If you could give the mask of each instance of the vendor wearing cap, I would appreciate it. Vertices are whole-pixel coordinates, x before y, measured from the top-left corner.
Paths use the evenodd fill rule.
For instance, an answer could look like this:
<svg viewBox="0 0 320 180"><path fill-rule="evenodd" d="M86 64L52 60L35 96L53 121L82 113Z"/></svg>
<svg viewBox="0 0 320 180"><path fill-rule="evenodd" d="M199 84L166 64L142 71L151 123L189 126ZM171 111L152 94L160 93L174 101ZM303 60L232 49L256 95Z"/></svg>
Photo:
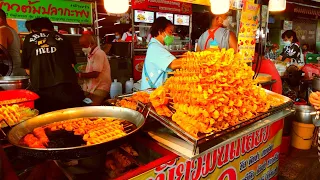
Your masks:
<svg viewBox="0 0 320 180"><path fill-rule="evenodd" d="M151 31L152 38L149 43L146 58L144 64L142 75L142 82L141 89L144 90L150 88L156 88L162 85L165 81L167 77L167 72L177 69L181 67L181 61L176 59L176 57L171 54L165 47L165 45L169 45L173 43L174 38L172 34L174 30L174 26L171 21L168 20L164 17L157 18L152 26Z"/></svg>
<svg viewBox="0 0 320 180"><path fill-rule="evenodd" d="M223 14L221 15L213 15L212 24L211 23L211 28L202 34L199 39L198 44L197 51L203 51L211 47L210 46L210 45L214 45L217 43L220 49L224 48L228 49L233 48L236 53L238 48L236 35L234 33L227 29L229 22L228 18L228 14Z"/></svg>

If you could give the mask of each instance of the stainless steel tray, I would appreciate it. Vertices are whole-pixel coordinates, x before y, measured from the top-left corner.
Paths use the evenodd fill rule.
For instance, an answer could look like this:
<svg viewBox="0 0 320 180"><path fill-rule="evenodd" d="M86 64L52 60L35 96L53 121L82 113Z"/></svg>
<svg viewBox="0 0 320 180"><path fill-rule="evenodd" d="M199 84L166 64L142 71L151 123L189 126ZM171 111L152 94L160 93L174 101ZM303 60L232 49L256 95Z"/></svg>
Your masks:
<svg viewBox="0 0 320 180"><path fill-rule="evenodd" d="M105 150L112 148L116 146L122 141L126 140L130 136L138 132L142 127L145 123L145 119L143 115L136 111L124 108L116 107L112 107L93 106L89 107L83 107L67 109L52 112L41 115L30 119L20 123L13 127L8 134L8 139L10 143L19 148L19 150L23 152L23 154L29 156L33 156L37 158L58 159L76 159L93 155L98 153L105 152ZM31 132L36 128L52 123L76 118L83 118L85 117L113 117L125 120L137 126L137 128L132 130L125 136L108 142L92 145L86 145L74 147L66 148L31 148L24 146L20 145L20 141L22 137Z"/></svg>
<svg viewBox="0 0 320 180"><path fill-rule="evenodd" d="M268 90L266 90L267 93L278 97L283 99L285 103L279 106L270 108L267 112L258 114L257 116L253 118L246 121L244 121L239 124L235 126L229 127L228 129L218 132L213 132L209 134L203 134L198 137L195 137L191 135L184 130L177 124L169 118L162 116L158 115L155 110L152 106L149 106L149 115L158 121L163 125L172 131L178 136L190 144L194 145L194 151L200 151L198 152L193 152L194 154L198 154L207 150L214 146L217 142L213 140L219 137L226 135L226 134L244 127L256 122L283 110L287 108L291 108L293 105L293 101L289 98L275 93Z"/></svg>

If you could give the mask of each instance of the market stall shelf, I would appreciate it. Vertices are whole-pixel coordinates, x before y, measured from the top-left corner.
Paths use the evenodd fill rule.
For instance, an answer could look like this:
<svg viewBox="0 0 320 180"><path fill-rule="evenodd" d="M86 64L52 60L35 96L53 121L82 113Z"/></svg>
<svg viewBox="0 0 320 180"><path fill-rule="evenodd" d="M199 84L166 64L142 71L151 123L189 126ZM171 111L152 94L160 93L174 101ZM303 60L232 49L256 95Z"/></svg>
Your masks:
<svg viewBox="0 0 320 180"><path fill-rule="evenodd" d="M266 90L267 94L277 98L281 98L283 103L276 106L272 106L267 112L261 113L254 117L245 121L241 121L239 124L230 127L224 130L217 132L217 131L207 134L201 134L197 137L192 135L187 132L177 124L170 118L158 115L153 107L149 107L150 110L149 115L158 121L173 132L176 135L183 139L187 144L192 145L188 148L192 151L191 155L190 152L191 157L196 156L202 153L215 146L219 141L219 139L224 138L230 133L238 130L242 130L246 127L264 119L268 119L271 116L282 112L286 110L291 114L291 108L293 104L292 100L288 98L270 91ZM174 111L171 107L170 109Z"/></svg>

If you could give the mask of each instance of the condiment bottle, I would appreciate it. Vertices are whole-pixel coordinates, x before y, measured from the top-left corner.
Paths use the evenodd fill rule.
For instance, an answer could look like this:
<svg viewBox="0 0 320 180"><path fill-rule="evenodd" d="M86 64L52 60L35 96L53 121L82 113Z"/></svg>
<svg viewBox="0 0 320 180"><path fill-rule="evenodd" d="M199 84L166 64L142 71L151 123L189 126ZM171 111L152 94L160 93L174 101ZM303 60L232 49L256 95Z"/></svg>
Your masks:
<svg viewBox="0 0 320 180"><path fill-rule="evenodd" d="M112 99L116 97L117 96L122 94L122 85L121 83L116 80L118 79L114 79L114 81L111 85L110 92L110 96Z"/></svg>
<svg viewBox="0 0 320 180"><path fill-rule="evenodd" d="M128 95L128 93L132 93L133 91L133 87L134 83L133 78L130 78L130 80L126 81L125 87L125 91Z"/></svg>

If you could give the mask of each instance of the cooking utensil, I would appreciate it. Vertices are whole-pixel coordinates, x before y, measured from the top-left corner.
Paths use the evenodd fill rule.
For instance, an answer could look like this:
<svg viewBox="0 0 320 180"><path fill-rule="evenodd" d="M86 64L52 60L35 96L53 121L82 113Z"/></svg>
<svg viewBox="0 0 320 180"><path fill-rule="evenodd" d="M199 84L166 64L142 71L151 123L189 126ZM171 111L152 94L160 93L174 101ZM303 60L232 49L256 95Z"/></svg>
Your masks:
<svg viewBox="0 0 320 180"><path fill-rule="evenodd" d="M4 77L0 77L0 91L7 90L23 89L27 89L29 85L29 77L27 76L2 76Z"/></svg>
<svg viewBox="0 0 320 180"><path fill-rule="evenodd" d="M312 89L315 91L320 91L320 77L316 75L316 76L313 77L312 82Z"/></svg>
<svg viewBox="0 0 320 180"><path fill-rule="evenodd" d="M70 34L77 35L75 34L80 34L79 31L80 33L80 29L78 28L70 28Z"/></svg>
<svg viewBox="0 0 320 180"><path fill-rule="evenodd" d="M313 120L314 120L316 115L316 111L312 106L302 105L296 105L294 106L295 110L295 121L306 124L313 124Z"/></svg>
<svg viewBox="0 0 320 180"><path fill-rule="evenodd" d="M114 107L93 106L91 107L85 107L66 109L52 112L41 115L23 122L15 126L8 134L8 138L9 142L18 148L20 152L24 155L31 156L42 159L77 159L87 157L101 153L104 153L116 147L132 135L140 130L145 123L145 119L143 115L139 112L124 108ZM135 129L131 129L124 137L107 142L99 144L87 146L88 145L66 148L48 148L44 149L38 148L31 148L24 146L20 145L19 141L27 134L33 131L33 129L52 123L76 118L81 118L84 117L113 117L122 119L132 123L138 127Z"/></svg>

